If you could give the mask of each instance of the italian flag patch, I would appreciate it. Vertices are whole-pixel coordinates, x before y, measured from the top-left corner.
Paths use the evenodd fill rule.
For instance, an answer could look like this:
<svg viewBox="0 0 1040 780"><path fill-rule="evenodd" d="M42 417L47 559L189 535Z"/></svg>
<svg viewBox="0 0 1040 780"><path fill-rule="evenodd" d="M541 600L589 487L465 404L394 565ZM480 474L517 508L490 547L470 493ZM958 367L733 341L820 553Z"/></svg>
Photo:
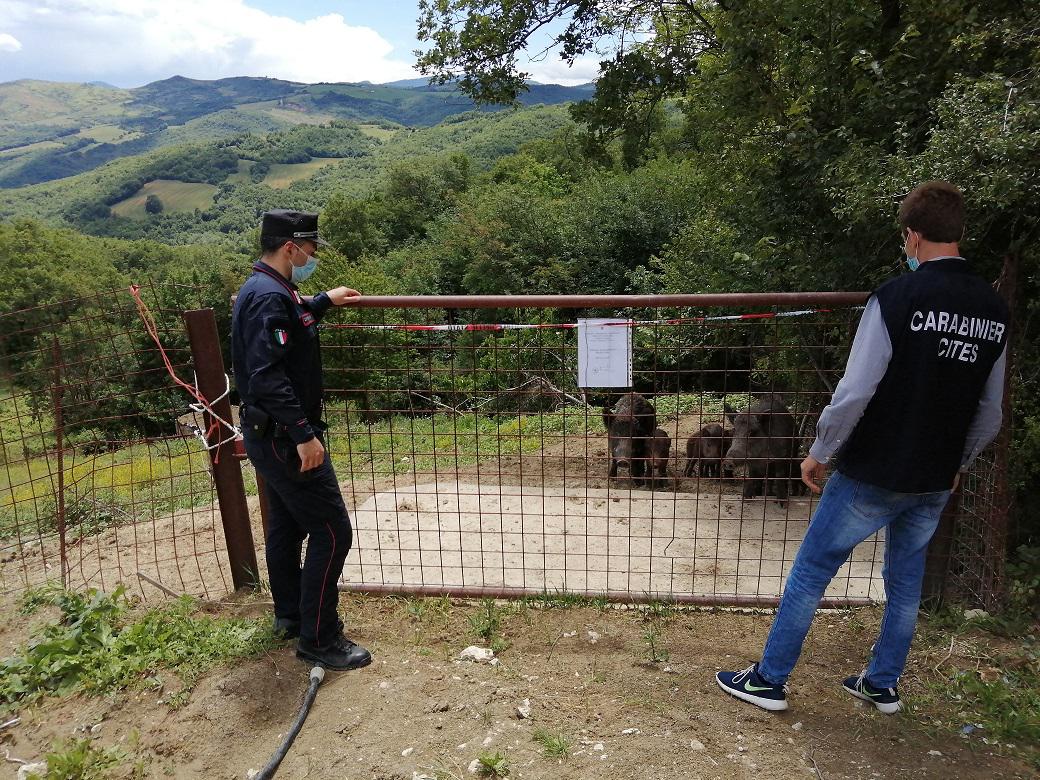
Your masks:
<svg viewBox="0 0 1040 780"><path fill-rule="evenodd" d="M285 346L288 341L288 334L286 330L282 329L275 329L273 332L273 336L276 343L281 346Z"/></svg>

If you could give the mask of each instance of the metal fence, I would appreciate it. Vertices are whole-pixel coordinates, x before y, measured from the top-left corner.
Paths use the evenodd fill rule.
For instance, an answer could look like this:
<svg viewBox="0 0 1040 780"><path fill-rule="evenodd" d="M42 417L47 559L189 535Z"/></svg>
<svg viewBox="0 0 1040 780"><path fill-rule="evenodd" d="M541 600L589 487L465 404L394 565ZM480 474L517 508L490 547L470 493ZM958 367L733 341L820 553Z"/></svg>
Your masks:
<svg viewBox="0 0 1040 780"><path fill-rule="evenodd" d="M140 585L141 576L163 583L172 591L216 595L229 590L228 561L217 515L209 458L185 421L186 397L170 380L159 353L143 327L133 298L125 288L0 315L0 592L18 591L54 580L73 587L114 588L117 584ZM193 372L181 312L200 305L200 293L195 287L146 285L141 294L153 312L160 337L177 372L190 380Z"/></svg>
<svg viewBox="0 0 1040 780"><path fill-rule="evenodd" d="M566 591L632 601L658 599L707 604L775 604L815 505L815 497L798 489L797 464L813 439L815 422L840 378L865 293L756 294L752 295L364 298L361 307L331 311L322 325L328 443L355 525L355 540L340 587L362 591L493 596ZM264 578L263 556L252 555L262 532L254 479L243 480L227 446L217 467L194 431L222 439L201 416L186 415L187 395L175 386L125 290L0 316L0 591L24 588L48 579L107 588L145 578L173 591L217 595L248 579ZM931 552L927 591L993 607L1001 594L1007 516L1005 436L1000 447L985 455L950 509ZM191 351L181 313L202 303L193 288L160 287L144 290L173 370L190 382L199 366L198 385L212 401L225 389L216 329L192 332ZM853 604L882 598L883 536L860 545L826 593L828 605ZM583 360L623 379L624 387L582 386ZM744 450L726 461L708 445L721 438L710 426L720 426L727 448L743 440ZM607 352L591 335L622 332ZM635 391L647 406L625 420ZM611 319L599 329L584 330L579 321ZM772 414L747 414L767 402Z"/></svg>
<svg viewBox="0 0 1040 780"><path fill-rule="evenodd" d="M356 550L349 558L342 585L359 590L502 596L549 590L633 600L659 599L716 604L770 604L776 601L814 507L813 495L782 495L798 485L797 465L843 368L864 294L631 297L365 299L363 309L342 313L323 328L330 447L346 487L356 530ZM602 409L613 409L627 388L578 387L582 335L578 319L612 318L629 333L632 389L646 399L656 418L657 440L642 443L651 479L640 479L639 468L610 477L610 444ZM690 462L687 442L707 425L734 426L725 409L747 410L764 398L776 400L793 423L789 432L753 433L751 476L730 477L724 464ZM830 603L856 603L882 598L882 541L875 537L859 547L827 592ZM771 476L758 496L749 491L757 469Z"/></svg>

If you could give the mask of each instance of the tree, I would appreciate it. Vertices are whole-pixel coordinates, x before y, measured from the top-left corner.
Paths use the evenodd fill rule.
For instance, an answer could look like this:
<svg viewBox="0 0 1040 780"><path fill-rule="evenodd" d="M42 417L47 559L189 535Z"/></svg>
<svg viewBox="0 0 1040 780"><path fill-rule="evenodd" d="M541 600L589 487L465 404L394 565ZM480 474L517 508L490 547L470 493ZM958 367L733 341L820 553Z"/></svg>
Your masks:
<svg viewBox="0 0 1040 780"><path fill-rule="evenodd" d="M526 86L531 74L518 68L518 56L538 33L554 29L548 50L558 49L560 58L570 64L589 52L605 50L610 54L602 61L595 100L578 104L574 117L588 123L593 134L622 130L645 141L657 118L656 109L663 99L683 92L686 79L697 70L698 56L719 46L711 15L717 6L705 0L679 0L675 2L608 0L532 0L518 4L508 0L420 0L418 39L433 45L418 57L419 70L439 84L458 80L459 87L479 103L513 103Z"/></svg>
<svg viewBox="0 0 1040 780"><path fill-rule="evenodd" d="M810 4L799 0L759 0L755 2L693 0L420 0L419 39L431 45L417 58L420 71L441 83L457 79L461 89L480 102L513 102L531 75L520 68L518 59L537 35L551 33L548 49L565 61L602 53L595 97L574 107L574 117L587 125L590 138L601 142L620 135L647 141L655 124L657 107L669 99L683 99L694 146L714 142L723 148L747 136L766 134L773 142L790 144L793 159L817 152L819 143L847 144L849 132L876 139L890 137L897 122L904 121L921 144L931 123L930 104L956 78L999 72L1024 83L1028 63L1035 63L1038 13L1035 4L1006 0L980 4L966 0L937 4L916 0L847 0Z"/></svg>
<svg viewBox="0 0 1040 780"><path fill-rule="evenodd" d="M163 212L164 206L161 199L156 194L149 194L146 199L145 206L146 212L150 214L158 214Z"/></svg>

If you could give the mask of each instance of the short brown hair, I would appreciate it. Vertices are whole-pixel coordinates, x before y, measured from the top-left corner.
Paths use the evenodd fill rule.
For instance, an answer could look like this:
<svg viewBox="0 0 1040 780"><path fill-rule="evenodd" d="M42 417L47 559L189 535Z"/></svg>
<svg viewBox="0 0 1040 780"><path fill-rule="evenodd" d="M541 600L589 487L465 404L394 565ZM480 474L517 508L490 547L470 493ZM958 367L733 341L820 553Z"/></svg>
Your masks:
<svg viewBox="0 0 1040 780"><path fill-rule="evenodd" d="M965 209L963 196L960 190L952 183L940 180L925 181L911 191L901 203L898 214L898 219L901 229L911 229L920 234L927 240L939 243L950 243L957 242L962 238L965 220Z"/></svg>

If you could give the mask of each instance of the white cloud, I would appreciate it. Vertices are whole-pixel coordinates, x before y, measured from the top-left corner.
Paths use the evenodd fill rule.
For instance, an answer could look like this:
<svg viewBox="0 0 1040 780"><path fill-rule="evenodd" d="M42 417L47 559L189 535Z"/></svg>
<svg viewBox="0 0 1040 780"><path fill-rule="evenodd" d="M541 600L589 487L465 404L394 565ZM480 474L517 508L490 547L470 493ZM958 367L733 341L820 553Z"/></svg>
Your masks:
<svg viewBox="0 0 1040 780"><path fill-rule="evenodd" d="M0 52L8 52L10 53L19 51L22 47L22 45L18 39L11 35L6 33L0 33Z"/></svg>
<svg viewBox="0 0 1040 780"><path fill-rule="evenodd" d="M531 61L521 66L521 70L531 73L531 78L535 81L548 84L558 84L566 86L572 86L593 81L599 76L599 59L588 57L578 58L571 67L552 52L539 61Z"/></svg>
<svg viewBox="0 0 1040 780"><path fill-rule="evenodd" d="M0 18L6 19L6 27L18 36L0 35L0 51L7 37L22 49L16 63L6 62L2 79L27 77L80 81L103 80L122 86L135 86L176 74L201 79L248 75L275 77L295 81L385 81L416 76L410 62L393 57L393 47L372 28L351 25L338 13L302 21L272 15L238 0L0 0Z"/></svg>

